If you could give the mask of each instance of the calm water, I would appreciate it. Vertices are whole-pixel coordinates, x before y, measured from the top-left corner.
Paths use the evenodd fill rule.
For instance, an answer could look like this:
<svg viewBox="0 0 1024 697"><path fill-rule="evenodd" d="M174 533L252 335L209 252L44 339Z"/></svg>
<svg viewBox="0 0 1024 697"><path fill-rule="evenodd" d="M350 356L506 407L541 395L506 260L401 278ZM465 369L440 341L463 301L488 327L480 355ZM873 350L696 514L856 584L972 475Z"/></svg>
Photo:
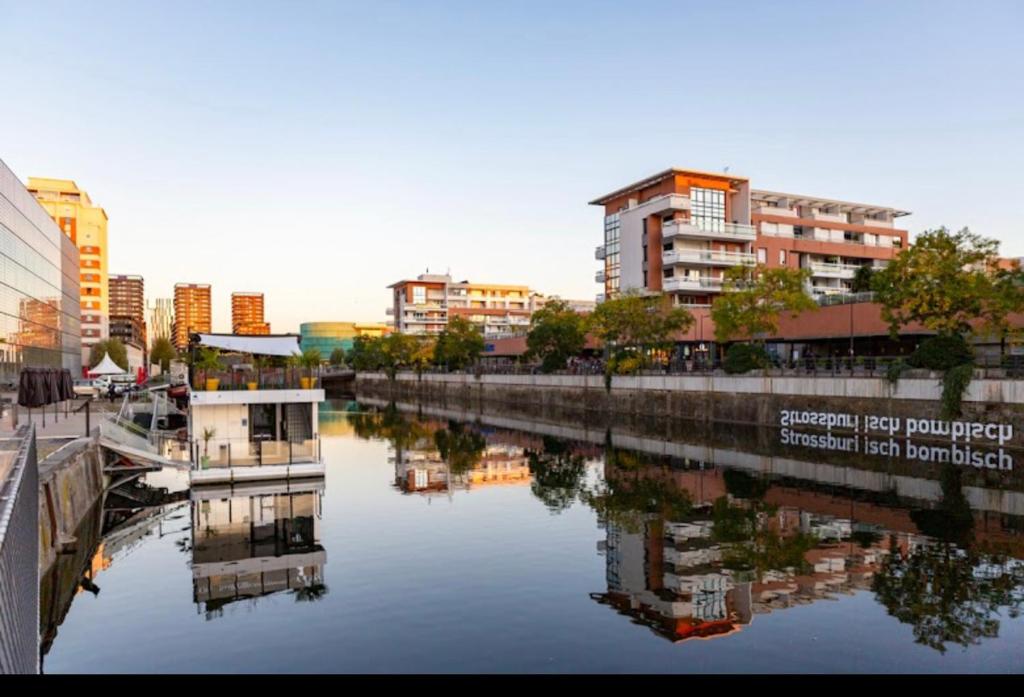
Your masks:
<svg viewBox="0 0 1024 697"><path fill-rule="evenodd" d="M896 458L850 455L834 442L795 447L775 430L673 427L671 438L590 430L578 425L520 422L511 417L459 423L451 413L410 413L335 401L320 407L326 479L298 484L195 492L159 507L138 508L139 489L114 495L86 523L78 538L88 549L44 581L45 672L923 672L935 671L1018 672L1024 668L1024 620L1017 619L1024 597L1024 527L1016 469L989 471ZM149 476L148 486L182 489L181 477L169 472Z"/></svg>

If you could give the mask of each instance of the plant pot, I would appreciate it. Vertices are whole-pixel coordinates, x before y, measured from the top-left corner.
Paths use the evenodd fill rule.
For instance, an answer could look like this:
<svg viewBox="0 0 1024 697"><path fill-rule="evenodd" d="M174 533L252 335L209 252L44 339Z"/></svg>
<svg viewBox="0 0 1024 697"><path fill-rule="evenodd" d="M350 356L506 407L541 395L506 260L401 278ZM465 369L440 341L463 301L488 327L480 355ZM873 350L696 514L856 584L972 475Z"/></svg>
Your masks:
<svg viewBox="0 0 1024 697"><path fill-rule="evenodd" d="M248 390L256 390L258 387L258 383L254 381L249 381L247 385Z"/></svg>
<svg viewBox="0 0 1024 697"><path fill-rule="evenodd" d="M301 389L312 389L315 385L316 377L300 377L300 383Z"/></svg>
<svg viewBox="0 0 1024 697"><path fill-rule="evenodd" d="M216 378L207 378L205 381L205 385L206 391L218 391L220 379Z"/></svg>
<svg viewBox="0 0 1024 697"><path fill-rule="evenodd" d="M202 455L200 461L201 469L209 469L209 457L206 455Z"/></svg>

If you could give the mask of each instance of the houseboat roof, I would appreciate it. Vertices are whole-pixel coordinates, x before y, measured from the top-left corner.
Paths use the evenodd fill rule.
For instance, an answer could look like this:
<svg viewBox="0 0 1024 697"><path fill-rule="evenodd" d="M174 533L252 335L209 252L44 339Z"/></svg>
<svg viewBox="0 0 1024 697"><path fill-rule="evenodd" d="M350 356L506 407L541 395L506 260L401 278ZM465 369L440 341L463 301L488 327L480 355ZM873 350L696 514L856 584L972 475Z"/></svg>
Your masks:
<svg viewBox="0 0 1024 697"><path fill-rule="evenodd" d="M196 334L199 345L230 351L257 355L284 356L301 355L300 342L300 337L294 334L272 335L200 334Z"/></svg>

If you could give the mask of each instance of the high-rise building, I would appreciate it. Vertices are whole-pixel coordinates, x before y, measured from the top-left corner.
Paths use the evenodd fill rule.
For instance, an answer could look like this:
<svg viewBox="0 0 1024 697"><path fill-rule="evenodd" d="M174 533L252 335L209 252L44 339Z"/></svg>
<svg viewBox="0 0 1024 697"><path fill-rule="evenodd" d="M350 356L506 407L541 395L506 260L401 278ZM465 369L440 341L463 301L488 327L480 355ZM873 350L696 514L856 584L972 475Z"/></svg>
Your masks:
<svg viewBox="0 0 1024 697"><path fill-rule="evenodd" d="M883 206L751 189L749 179L733 175L672 168L617 190L590 202L604 207L604 238L594 254L603 264L594 279L604 287L600 299L631 289L670 293L678 304L705 308L722 289L724 270L742 264L809 269L811 276L810 289L815 295L846 292L859 266L882 267L908 244L908 232L894 227L893 220L909 212Z"/></svg>
<svg viewBox="0 0 1024 697"><path fill-rule="evenodd" d="M109 305L110 309L109 330L111 338L118 338L124 343L143 348L147 347L146 332L144 294L144 279L138 275L110 275L109 280Z"/></svg>
<svg viewBox="0 0 1024 697"><path fill-rule="evenodd" d="M76 246L5 164L0 160L0 263L4 270L4 292L0 294L0 380L9 385L16 382L21 367L47 367L66 368L76 376L81 374L82 358L81 315L79 291L79 253Z"/></svg>
<svg viewBox="0 0 1024 697"><path fill-rule="evenodd" d="M149 350L151 350L154 342L159 338L172 339L174 312L172 298L156 298L147 301L147 328L146 332Z"/></svg>
<svg viewBox="0 0 1024 697"><path fill-rule="evenodd" d="M91 346L109 336L108 269L107 215L103 208L94 205L86 192L81 190L73 180L29 177L27 189L34 196L63 232L77 246L79 253L80 302L81 306L81 352L83 362L87 362Z"/></svg>
<svg viewBox="0 0 1024 697"><path fill-rule="evenodd" d="M530 321L530 289L526 286L516 285L472 283L468 281L454 282L450 275L421 274L414 280L403 280L388 286L393 292L393 304L385 312L394 317L393 326L397 332L415 334L438 334L445 329L450 318L460 315L479 327L486 337L525 331Z"/></svg>
<svg viewBox="0 0 1024 697"><path fill-rule="evenodd" d="M211 286L206 284L177 283L174 289L174 319L173 342L179 350L187 349L190 333L210 333L212 321L211 300Z"/></svg>
<svg viewBox="0 0 1024 697"><path fill-rule="evenodd" d="M232 333L242 335L270 335L270 325L264 321L264 293L252 292L233 292L231 298L232 320Z"/></svg>

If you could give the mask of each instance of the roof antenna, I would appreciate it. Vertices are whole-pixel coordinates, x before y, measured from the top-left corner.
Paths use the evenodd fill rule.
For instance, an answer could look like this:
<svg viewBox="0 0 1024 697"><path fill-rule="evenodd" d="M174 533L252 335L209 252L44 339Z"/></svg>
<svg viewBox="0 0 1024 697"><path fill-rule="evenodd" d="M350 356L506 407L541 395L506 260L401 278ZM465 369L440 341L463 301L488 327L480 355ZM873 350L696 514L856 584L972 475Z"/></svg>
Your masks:
<svg viewBox="0 0 1024 697"><path fill-rule="evenodd" d="M729 166L725 166L723 170L723 173L728 173L729 169Z"/></svg>

